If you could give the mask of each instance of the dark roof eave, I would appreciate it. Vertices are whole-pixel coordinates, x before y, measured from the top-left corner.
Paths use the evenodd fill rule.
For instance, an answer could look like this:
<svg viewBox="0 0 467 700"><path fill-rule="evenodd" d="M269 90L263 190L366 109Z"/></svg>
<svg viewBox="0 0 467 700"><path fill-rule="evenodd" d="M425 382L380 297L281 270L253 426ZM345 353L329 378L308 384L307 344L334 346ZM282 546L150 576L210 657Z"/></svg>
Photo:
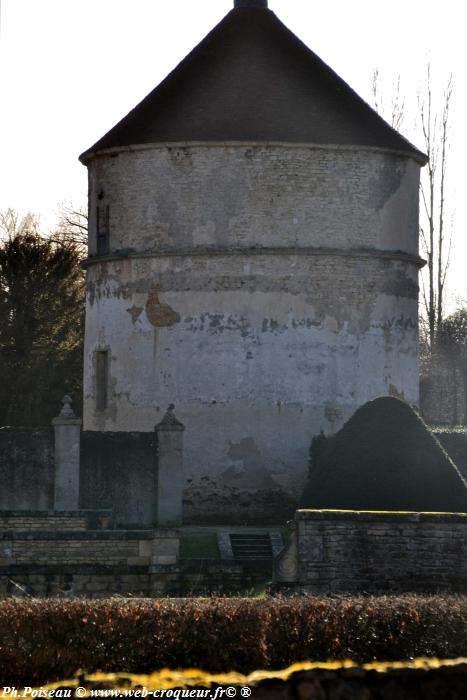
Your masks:
<svg viewBox="0 0 467 700"><path fill-rule="evenodd" d="M390 153L412 159L422 167L428 163L428 157L424 153L416 149L408 142L408 149L395 149L387 147L356 144L301 142L297 142L282 140L238 140L226 139L213 141L168 141L117 146L94 149L93 147L82 153L79 157L79 161L86 166L96 157L134 151L174 147L219 146L223 145L236 146L248 146L252 144L267 146L302 147L319 149L346 150L356 150L382 152Z"/></svg>

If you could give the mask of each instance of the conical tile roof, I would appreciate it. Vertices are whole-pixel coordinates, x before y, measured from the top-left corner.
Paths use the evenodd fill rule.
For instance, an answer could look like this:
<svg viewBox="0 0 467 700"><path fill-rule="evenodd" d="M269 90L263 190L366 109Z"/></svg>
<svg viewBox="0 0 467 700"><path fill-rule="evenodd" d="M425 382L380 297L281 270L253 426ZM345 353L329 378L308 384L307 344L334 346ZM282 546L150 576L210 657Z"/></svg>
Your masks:
<svg viewBox="0 0 467 700"><path fill-rule="evenodd" d="M239 3L175 69L172 73L113 128L81 156L84 163L94 153L101 150L154 143L179 142L242 142L249 141L344 145L385 148L405 153L423 164L427 158L390 126L330 68L286 27L270 9L254 6L262 3Z"/></svg>

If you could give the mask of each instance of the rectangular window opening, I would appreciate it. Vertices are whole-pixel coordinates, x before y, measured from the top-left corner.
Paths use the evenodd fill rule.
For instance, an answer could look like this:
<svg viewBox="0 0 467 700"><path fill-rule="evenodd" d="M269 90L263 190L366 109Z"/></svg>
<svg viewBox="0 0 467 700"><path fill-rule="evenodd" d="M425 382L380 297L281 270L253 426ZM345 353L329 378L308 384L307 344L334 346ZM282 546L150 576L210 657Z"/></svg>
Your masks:
<svg viewBox="0 0 467 700"><path fill-rule="evenodd" d="M97 351L96 356L96 410L101 411L105 410L108 405L108 380L109 358L109 354L107 350L103 350L101 351Z"/></svg>
<svg viewBox="0 0 467 700"><path fill-rule="evenodd" d="M97 255L107 255L109 252L110 224L110 208L108 204L105 207L97 206L96 211L96 222L97 244Z"/></svg>

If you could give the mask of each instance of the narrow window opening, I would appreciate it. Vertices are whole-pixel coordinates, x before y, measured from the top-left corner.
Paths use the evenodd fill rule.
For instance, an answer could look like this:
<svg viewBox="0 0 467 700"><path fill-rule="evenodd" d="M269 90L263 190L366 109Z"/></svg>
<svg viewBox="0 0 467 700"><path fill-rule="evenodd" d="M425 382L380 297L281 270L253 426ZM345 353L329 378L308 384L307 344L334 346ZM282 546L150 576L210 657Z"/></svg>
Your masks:
<svg viewBox="0 0 467 700"><path fill-rule="evenodd" d="M97 255L107 255L109 251L110 223L110 208L108 204L104 207L100 206L96 206L96 221L97 243Z"/></svg>
<svg viewBox="0 0 467 700"><path fill-rule="evenodd" d="M97 351L96 356L96 408L98 411L102 411L106 409L108 405L108 374L109 356L108 351L104 350L105 351Z"/></svg>

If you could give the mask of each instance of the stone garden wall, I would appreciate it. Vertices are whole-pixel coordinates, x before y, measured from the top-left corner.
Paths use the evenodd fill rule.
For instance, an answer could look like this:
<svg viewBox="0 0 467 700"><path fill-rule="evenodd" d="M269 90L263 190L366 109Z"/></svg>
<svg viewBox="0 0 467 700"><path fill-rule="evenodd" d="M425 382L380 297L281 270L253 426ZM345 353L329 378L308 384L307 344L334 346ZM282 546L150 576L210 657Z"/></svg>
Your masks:
<svg viewBox="0 0 467 700"><path fill-rule="evenodd" d="M107 596L119 593L123 595L149 595L176 589L179 577L177 566L180 539L176 530L113 530L109 511L82 511L57 513L20 511L16 512L0 512L0 596L7 595L62 596L85 595L91 597Z"/></svg>
<svg viewBox="0 0 467 700"><path fill-rule="evenodd" d="M34 430L10 428L0 428L0 511L41 511L70 512L82 509L99 511L103 509L111 510L114 526L123 529L147 529L178 526L182 521L183 457L182 440L184 427L174 416L172 406L152 432L118 433L81 431L81 420L74 415L70 398L65 396L60 414L53 421L53 429Z"/></svg>
<svg viewBox="0 0 467 700"><path fill-rule="evenodd" d="M17 509L38 510L47 510L53 507L54 489L54 437L52 428L38 429L0 428L0 510L13 510Z"/></svg>
<svg viewBox="0 0 467 700"><path fill-rule="evenodd" d="M380 592L467 592L467 514L372 512L318 510L298 510L295 517L295 530L288 546L276 560L274 578L276 585L289 586L310 594Z"/></svg>

